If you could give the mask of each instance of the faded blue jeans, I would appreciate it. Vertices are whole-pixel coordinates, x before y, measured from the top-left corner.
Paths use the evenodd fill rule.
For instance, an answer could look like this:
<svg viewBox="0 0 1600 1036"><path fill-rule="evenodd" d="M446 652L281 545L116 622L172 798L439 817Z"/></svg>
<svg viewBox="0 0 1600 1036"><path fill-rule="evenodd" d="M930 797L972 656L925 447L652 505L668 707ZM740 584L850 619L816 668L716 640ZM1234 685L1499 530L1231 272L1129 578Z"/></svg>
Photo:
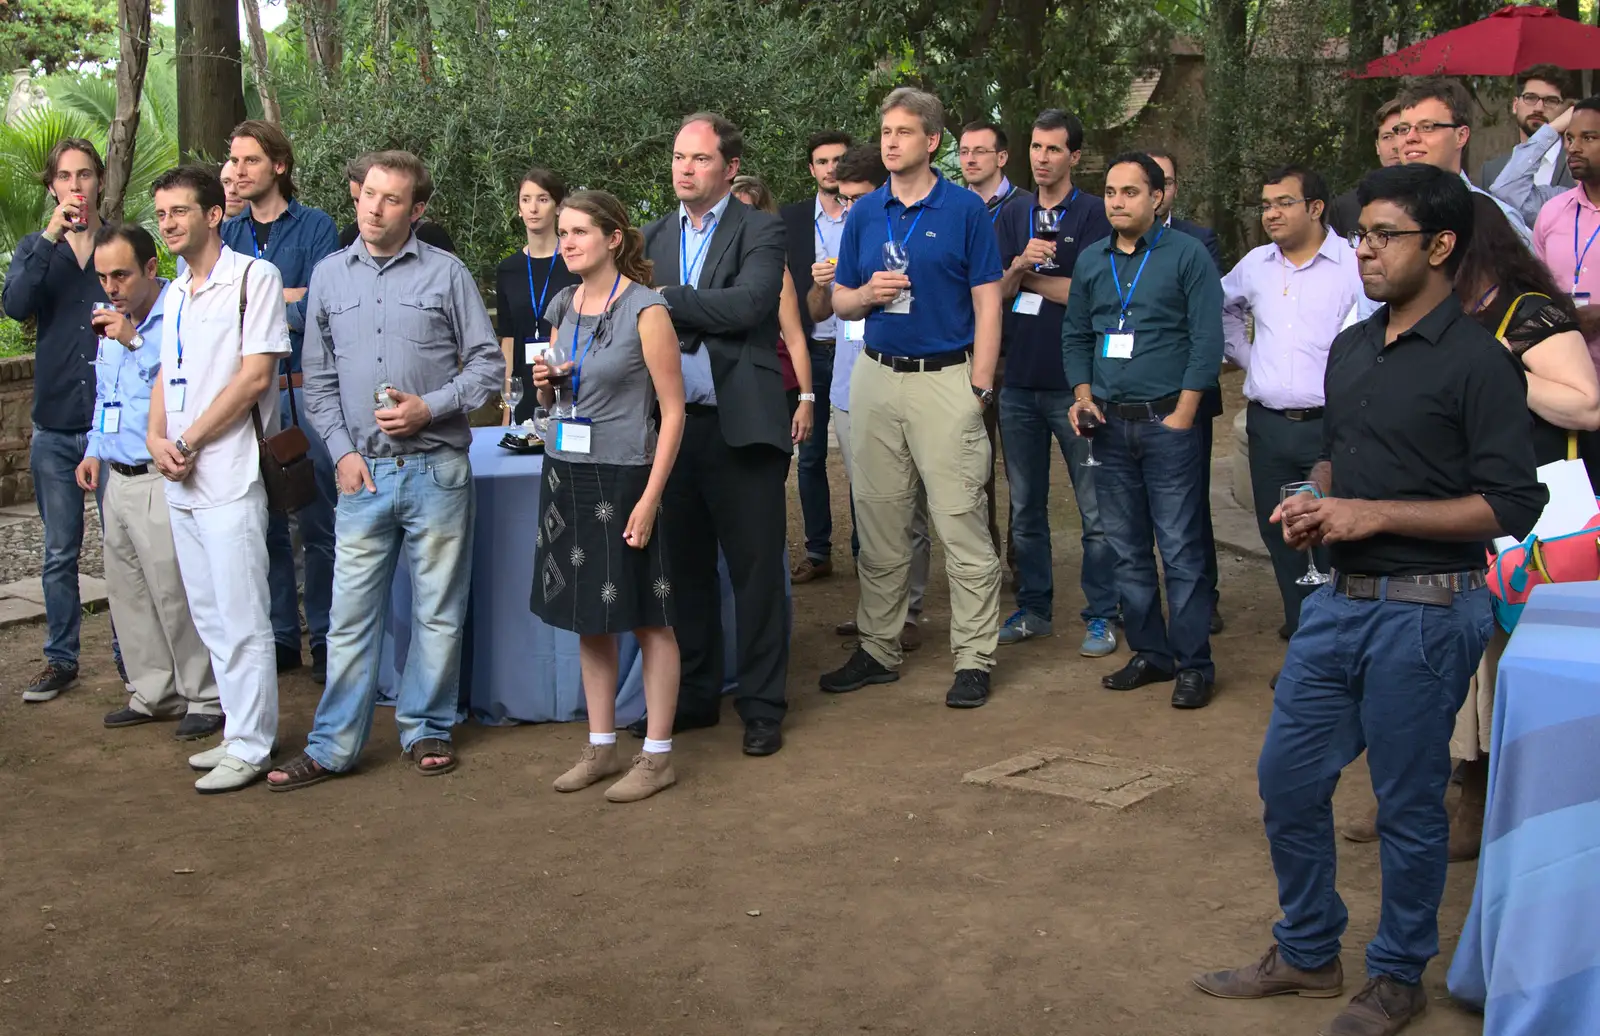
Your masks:
<svg viewBox="0 0 1600 1036"><path fill-rule="evenodd" d="M79 564L84 528L84 492L76 484L75 469L85 456L87 433L60 432L34 426L30 449L30 470L39 514L44 525L45 548L41 576L47 623L47 635L43 653L48 662L67 667L78 666L81 623ZM103 476L96 492L97 507L102 502L105 480ZM113 652L121 661L113 630Z"/></svg>
<svg viewBox="0 0 1600 1036"><path fill-rule="evenodd" d="M326 769L340 773L354 767L371 731L392 581L401 550L405 550L412 580L413 619L410 649L397 692L396 715L402 750L423 738L449 739L457 711L461 641L470 588L474 508L471 465L466 450L444 449L396 458L366 458L377 491L339 495L336 517L337 540L328 644L328 675L305 753Z"/></svg>

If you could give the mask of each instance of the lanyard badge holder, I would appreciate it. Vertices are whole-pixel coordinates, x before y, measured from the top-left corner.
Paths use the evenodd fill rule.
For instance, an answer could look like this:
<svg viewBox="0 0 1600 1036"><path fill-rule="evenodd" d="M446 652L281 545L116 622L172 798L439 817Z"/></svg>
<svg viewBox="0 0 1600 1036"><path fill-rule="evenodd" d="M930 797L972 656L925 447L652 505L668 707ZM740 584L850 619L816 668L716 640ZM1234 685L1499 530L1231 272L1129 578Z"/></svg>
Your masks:
<svg viewBox="0 0 1600 1036"><path fill-rule="evenodd" d="M897 241L893 231L893 222L885 210L886 240L883 253L885 271L904 273L909 270L909 243L922 216L928 210L924 207L919 209L903 240ZM883 307L883 312L887 314L908 315L914 298L910 289L902 289L894 299Z"/></svg>
<svg viewBox="0 0 1600 1036"><path fill-rule="evenodd" d="M534 336L524 340L525 362L530 366L544 353L549 340L541 336L541 327L550 282L556 257L552 254L542 288L535 294L532 257L525 254L529 290L535 330Z"/></svg>
<svg viewBox="0 0 1600 1036"><path fill-rule="evenodd" d="M179 375L169 379L165 394L165 412L170 413L180 413L184 410L187 385L186 379ZM183 363L183 348L181 336L181 325L184 306L184 300L181 292L175 323L174 335L176 352L176 370L181 375Z"/></svg>
<svg viewBox="0 0 1600 1036"><path fill-rule="evenodd" d="M571 415L556 421L555 449L560 452L586 456L592 452L593 425L591 420L577 416L577 401L581 390L582 368L596 340L601 320L605 319L622 277L619 271L600 314L596 318L586 343L579 350L579 336L581 328L581 313L575 315L572 347L574 362L571 377L572 406Z"/></svg>
<svg viewBox="0 0 1600 1036"><path fill-rule="evenodd" d="M1589 292L1581 291L1579 287L1579 279L1589 252L1600 232L1600 225L1597 225L1580 252L1578 243L1580 235L1579 220L1582 210L1581 204L1574 204L1574 256L1575 262L1571 297L1575 307L1585 307L1592 304L1593 300Z"/></svg>
<svg viewBox="0 0 1600 1036"><path fill-rule="evenodd" d="M1113 278L1113 287L1117 292L1119 303L1119 315L1116 328L1103 330L1102 335L1101 357L1105 359L1130 360L1133 354L1135 335L1134 329L1127 327L1127 321L1138 282L1154 248L1164 233L1164 228L1157 235L1143 256L1125 295L1121 286L1116 261L1116 248L1112 248L1108 256Z"/></svg>

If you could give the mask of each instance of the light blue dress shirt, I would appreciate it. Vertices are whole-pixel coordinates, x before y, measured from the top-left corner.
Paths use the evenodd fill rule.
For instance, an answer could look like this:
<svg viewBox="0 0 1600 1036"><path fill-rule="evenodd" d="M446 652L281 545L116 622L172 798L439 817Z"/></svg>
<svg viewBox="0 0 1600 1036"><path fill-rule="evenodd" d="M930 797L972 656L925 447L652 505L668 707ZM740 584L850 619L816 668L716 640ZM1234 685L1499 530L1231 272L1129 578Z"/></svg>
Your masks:
<svg viewBox="0 0 1600 1036"><path fill-rule="evenodd" d="M848 216L848 209L836 220L826 214L819 196L814 203L814 227L815 261L819 263L838 258L840 250L844 226ZM835 341L843 331L834 315L830 314L826 319L815 322L812 333L814 340Z"/></svg>
<svg viewBox="0 0 1600 1036"><path fill-rule="evenodd" d="M161 280L161 291L147 316L136 328L143 339L141 348L135 351L110 338L98 338L95 364L96 396L92 426L87 438L86 456L131 466L148 463L151 459L146 442L152 387L159 373L165 301L169 282ZM107 405L117 414L118 429L114 432L104 432Z"/></svg>
<svg viewBox="0 0 1600 1036"><path fill-rule="evenodd" d="M680 203L680 284L696 288L710 247L710 241L727 210L731 195L726 195L705 215L700 229L695 229L686 207ZM686 403L715 406L717 401L708 350L703 344L693 354L682 354L681 361Z"/></svg>

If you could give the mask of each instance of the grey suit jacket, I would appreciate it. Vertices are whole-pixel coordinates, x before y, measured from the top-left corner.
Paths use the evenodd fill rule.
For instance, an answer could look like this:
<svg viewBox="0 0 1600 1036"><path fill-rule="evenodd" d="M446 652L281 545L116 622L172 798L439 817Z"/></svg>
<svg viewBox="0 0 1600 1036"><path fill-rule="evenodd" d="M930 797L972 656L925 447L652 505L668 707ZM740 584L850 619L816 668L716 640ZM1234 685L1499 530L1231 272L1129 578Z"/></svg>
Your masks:
<svg viewBox="0 0 1600 1036"><path fill-rule="evenodd" d="M777 344L779 336L778 309L785 266L785 230L780 218L751 209L733 197L713 233L696 286L680 285L680 218L678 209L644 227L647 255L654 263L656 289L665 297L683 351L708 350L717 399L720 431L730 447L766 444L787 453L791 451L790 423Z"/></svg>

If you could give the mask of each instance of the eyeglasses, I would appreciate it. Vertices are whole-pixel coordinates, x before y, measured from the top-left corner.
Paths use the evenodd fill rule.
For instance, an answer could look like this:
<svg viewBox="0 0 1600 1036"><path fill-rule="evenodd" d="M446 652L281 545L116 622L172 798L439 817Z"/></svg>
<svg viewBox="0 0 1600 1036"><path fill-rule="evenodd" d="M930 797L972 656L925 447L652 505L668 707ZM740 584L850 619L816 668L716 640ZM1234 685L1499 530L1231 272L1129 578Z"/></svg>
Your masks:
<svg viewBox="0 0 1600 1036"><path fill-rule="evenodd" d="M846 195L841 192L837 195L842 208L847 210L855 203L862 199Z"/></svg>
<svg viewBox="0 0 1600 1036"><path fill-rule="evenodd" d="M960 148L957 153L960 158L965 159L971 157L980 157L997 153L997 149L973 147L975 148Z"/></svg>
<svg viewBox="0 0 1600 1036"><path fill-rule="evenodd" d="M1407 137L1414 130L1421 136L1426 136L1439 129L1458 128L1464 124L1449 122L1436 122L1429 120L1424 120L1413 124L1403 123L1397 124L1394 128L1394 134L1399 137Z"/></svg>
<svg viewBox="0 0 1600 1036"><path fill-rule="evenodd" d="M1296 198L1285 197L1262 202L1257 207L1260 212L1264 213L1275 210L1282 211L1298 204L1304 203L1308 200L1304 198Z"/></svg>
<svg viewBox="0 0 1600 1036"><path fill-rule="evenodd" d="M1524 105L1528 107L1543 107L1548 109L1562 107L1566 103L1563 97L1559 95L1541 95L1530 92L1525 92L1520 95L1518 99Z"/></svg>
<svg viewBox="0 0 1600 1036"><path fill-rule="evenodd" d="M1385 230L1355 231L1346 237L1352 249L1359 249L1364 241L1375 251L1385 250L1393 238L1405 236L1434 234L1438 231L1423 229L1415 230Z"/></svg>

